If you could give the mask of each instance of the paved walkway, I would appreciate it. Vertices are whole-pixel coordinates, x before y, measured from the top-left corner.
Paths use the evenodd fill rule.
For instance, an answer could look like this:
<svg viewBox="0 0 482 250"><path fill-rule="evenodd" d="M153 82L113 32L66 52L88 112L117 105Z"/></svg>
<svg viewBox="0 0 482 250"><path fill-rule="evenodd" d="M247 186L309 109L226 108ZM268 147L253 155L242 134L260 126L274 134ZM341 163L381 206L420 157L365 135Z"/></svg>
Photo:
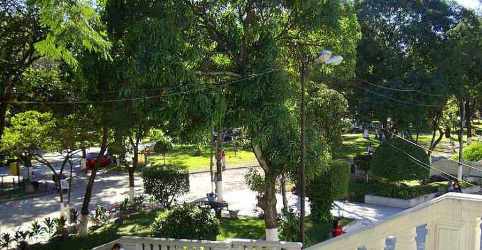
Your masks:
<svg viewBox="0 0 482 250"><path fill-rule="evenodd" d="M50 195L48 196L39 197L18 201L13 201L0 204L0 233L14 230L20 227L28 228L33 220L40 220L46 217L58 216L59 205L57 195ZM224 172L223 176L224 188L224 195L225 199L229 204L229 209L240 210L239 214L247 216L256 216L260 211L256 206L256 193L250 190L243 179L248 170L247 168L240 168L238 169L230 169ZM109 206L121 201L128 195L128 175L124 173L113 172L107 173L100 171L95 182L90 208L94 209L97 203ZM338 207L332 211L335 216L342 216L360 220L365 223L379 221L400 211L399 209L388 208L355 203L337 203ZM187 201L205 197L207 193L211 192L210 177L210 173L196 173L190 175L190 183L191 189L189 193L180 199ZM77 175L76 180L73 185L71 205L80 209L88 177L84 175L78 170L79 166L75 165L75 171ZM136 193L140 195L143 191L142 177L136 176L135 180L136 186ZM290 206L296 209L298 205L297 197L289 193L288 196ZM277 207L280 212L282 206L281 195L277 195L278 200ZM309 202L307 202L307 208L309 208Z"/></svg>

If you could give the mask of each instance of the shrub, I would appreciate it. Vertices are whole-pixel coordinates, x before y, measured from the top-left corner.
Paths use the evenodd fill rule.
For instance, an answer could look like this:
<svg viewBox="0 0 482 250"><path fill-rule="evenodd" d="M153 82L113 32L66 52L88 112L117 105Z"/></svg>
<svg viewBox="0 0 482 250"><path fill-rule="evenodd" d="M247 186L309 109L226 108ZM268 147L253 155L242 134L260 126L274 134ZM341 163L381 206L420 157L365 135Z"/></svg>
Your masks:
<svg viewBox="0 0 482 250"><path fill-rule="evenodd" d="M300 240L299 237L299 232L300 226L299 219L299 215L295 214L292 210L288 211L283 210L279 225L280 231L280 239L284 241L297 242Z"/></svg>
<svg viewBox="0 0 482 250"><path fill-rule="evenodd" d="M429 177L429 167L428 169L429 161L428 156L424 150L413 144L407 142L399 138L386 139L380 146L379 146L370 162L370 171L375 176L385 178L390 181L417 180L425 179ZM413 159L416 159L422 163L419 163Z"/></svg>
<svg viewBox="0 0 482 250"><path fill-rule="evenodd" d="M151 227L154 236L159 237L183 239L210 240L216 240L216 238L219 233L219 222L209 208L201 208L192 204L184 204L184 205L176 207L170 211L157 217Z"/></svg>
<svg viewBox="0 0 482 250"><path fill-rule="evenodd" d="M143 173L144 187L145 193L149 194L155 197L162 207L170 207L175 198L189 191L189 175L187 171L177 166L171 165L163 165L161 166L155 166L148 168L144 169Z"/></svg>
<svg viewBox="0 0 482 250"><path fill-rule="evenodd" d="M174 148L173 147L172 143L166 138L163 138L155 143L154 147L154 151L157 153L162 154L164 159L164 165L165 163L165 155Z"/></svg>
<svg viewBox="0 0 482 250"><path fill-rule="evenodd" d="M93 221L96 226L101 226L107 224L109 220L109 214L106 208L100 205L97 205L92 218Z"/></svg>
<svg viewBox="0 0 482 250"><path fill-rule="evenodd" d="M355 156L353 160L355 165L357 165L359 169L363 170L364 172L368 172L370 168L370 161L372 157L371 155L365 154L361 154L363 155L359 155Z"/></svg>
<svg viewBox="0 0 482 250"><path fill-rule="evenodd" d="M464 160L473 161L478 161L482 160L482 143L480 142L474 142L472 143L463 149L463 154Z"/></svg>
<svg viewBox="0 0 482 250"><path fill-rule="evenodd" d="M314 223L327 222L331 220L331 216L330 212L333 200L347 197L350 178L350 166L346 161L336 160L329 163L326 171L316 176L308 185L307 194L311 202L311 208L312 218Z"/></svg>

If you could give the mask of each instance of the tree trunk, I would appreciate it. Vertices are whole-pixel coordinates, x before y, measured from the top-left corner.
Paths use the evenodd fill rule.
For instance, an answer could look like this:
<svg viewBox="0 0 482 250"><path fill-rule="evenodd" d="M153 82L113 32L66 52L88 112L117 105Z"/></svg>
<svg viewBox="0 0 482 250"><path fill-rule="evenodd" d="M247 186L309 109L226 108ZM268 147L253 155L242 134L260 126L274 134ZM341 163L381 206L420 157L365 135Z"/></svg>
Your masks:
<svg viewBox="0 0 482 250"><path fill-rule="evenodd" d="M288 203L286 188L286 178L285 174L282 174L280 181L281 189L282 199L283 205L283 209L284 211L288 211L289 208Z"/></svg>
<svg viewBox="0 0 482 250"><path fill-rule="evenodd" d="M215 183L217 200L219 201L223 201L223 195L222 174L222 158L221 160L222 154L222 144L221 146L222 141L221 134L221 130L219 130L218 132L217 130L216 145L216 173L215 177L216 185Z"/></svg>
<svg viewBox="0 0 482 250"><path fill-rule="evenodd" d="M97 157L95 165L91 172L84 196L83 202L81 210L81 216L79 228L79 234L82 236L86 236L88 232L89 207L90 202L92 194L93 187L98 168L100 164L100 159L104 154L106 150L107 144L108 134L108 130L105 126L103 129L102 136L101 148L100 152Z"/></svg>
<svg viewBox="0 0 482 250"><path fill-rule="evenodd" d="M10 100L12 93L12 86L11 82L7 80L7 81L3 90L3 94L0 98L0 142L2 138L6 126L6 116L8 108L8 101Z"/></svg>
<svg viewBox="0 0 482 250"><path fill-rule="evenodd" d="M264 215L266 230L266 241L278 241L277 223L276 198L276 177L271 176L269 173L265 173L265 192L263 198L263 203Z"/></svg>
<svg viewBox="0 0 482 250"><path fill-rule="evenodd" d="M467 129L467 143L470 144L472 135L472 123L471 123L473 115L472 112L472 107L469 100L468 102L467 100L465 107L465 122L466 122L465 126Z"/></svg>
<svg viewBox="0 0 482 250"><path fill-rule="evenodd" d="M71 160L69 159L70 170L69 179L69 184L68 193L67 204L70 205L71 199L72 182L73 174L73 165Z"/></svg>
<svg viewBox="0 0 482 250"><path fill-rule="evenodd" d="M459 125L459 133L458 137L459 147L459 162L457 178L460 182L462 180L463 170L463 164L462 166L463 158L463 137L465 114L465 104L463 98L460 102L459 107L460 120Z"/></svg>

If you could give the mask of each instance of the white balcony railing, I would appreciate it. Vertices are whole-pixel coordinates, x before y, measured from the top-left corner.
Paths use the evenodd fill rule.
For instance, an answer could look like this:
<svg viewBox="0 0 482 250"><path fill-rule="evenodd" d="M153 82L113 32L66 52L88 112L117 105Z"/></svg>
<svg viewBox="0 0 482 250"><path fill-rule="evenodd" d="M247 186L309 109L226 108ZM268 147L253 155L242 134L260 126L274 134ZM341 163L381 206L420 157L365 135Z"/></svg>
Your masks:
<svg viewBox="0 0 482 250"><path fill-rule="evenodd" d="M454 193L449 193L405 211L379 223L370 226L362 230L349 233L343 235L321 243L305 249L307 250L403 250L480 250L481 234L482 200L482 196L477 195Z"/></svg>
<svg viewBox="0 0 482 250"><path fill-rule="evenodd" d="M122 237L119 239L101 246L97 247L91 250L111 250L113 245L116 243L120 243L124 250L189 250L193 249L200 250L222 250L231 249L242 250L247 249L254 250L258 249L275 250L301 250L303 244L294 242L274 242L258 240L249 240L239 239L223 241L204 241L192 240L172 239L137 237Z"/></svg>

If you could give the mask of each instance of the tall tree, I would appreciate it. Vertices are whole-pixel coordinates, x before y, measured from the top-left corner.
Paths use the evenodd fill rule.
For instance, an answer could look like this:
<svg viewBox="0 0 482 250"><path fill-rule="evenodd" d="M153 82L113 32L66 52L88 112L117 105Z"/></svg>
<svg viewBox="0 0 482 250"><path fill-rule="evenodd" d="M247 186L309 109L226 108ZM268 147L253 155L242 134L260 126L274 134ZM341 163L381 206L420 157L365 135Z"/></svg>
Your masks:
<svg viewBox="0 0 482 250"><path fill-rule="evenodd" d="M224 80L221 93L226 100L226 109L225 124L234 124L244 127L252 144L253 150L264 173L264 181L265 187L261 203L264 210L267 240L277 240L276 208L275 185L277 177L297 161L298 151L296 147L298 122L293 111L297 98L295 84L298 79L287 73L297 71L298 62L294 62L297 55L289 52L295 45L293 41L299 41L316 44L310 49L323 49L324 45L331 44L323 39L339 42L334 36L323 36L324 31L333 31L332 35L339 34L334 27L349 25L340 20L340 15L345 15L348 6L338 1L294 1L288 2L270 1L228 1L220 2L187 0L183 2L190 8L195 18L195 29L193 35L205 55L203 63L199 69L205 78L215 81Z"/></svg>
<svg viewBox="0 0 482 250"><path fill-rule="evenodd" d="M388 133L400 131L407 132L414 131L418 132L436 121L449 95L447 85L447 80L439 64L445 55L440 51L445 51L448 37L447 32L457 23L458 9L450 6L444 1L387 1L371 0L358 3L358 16L361 24L363 37L358 48L357 78L360 79L349 93L350 105L360 120L370 121L374 119L379 120Z"/></svg>
<svg viewBox="0 0 482 250"><path fill-rule="evenodd" d="M84 49L104 53L109 46L98 26L99 19L95 9L86 1L77 1L73 3L65 1L36 0L32 1L14 0L0 0L0 68L1 72L0 83L0 140L6 125L6 117L10 102L15 99L17 86L21 80L23 72L39 59L45 56L64 61L74 66L78 63L74 55L76 51Z"/></svg>

